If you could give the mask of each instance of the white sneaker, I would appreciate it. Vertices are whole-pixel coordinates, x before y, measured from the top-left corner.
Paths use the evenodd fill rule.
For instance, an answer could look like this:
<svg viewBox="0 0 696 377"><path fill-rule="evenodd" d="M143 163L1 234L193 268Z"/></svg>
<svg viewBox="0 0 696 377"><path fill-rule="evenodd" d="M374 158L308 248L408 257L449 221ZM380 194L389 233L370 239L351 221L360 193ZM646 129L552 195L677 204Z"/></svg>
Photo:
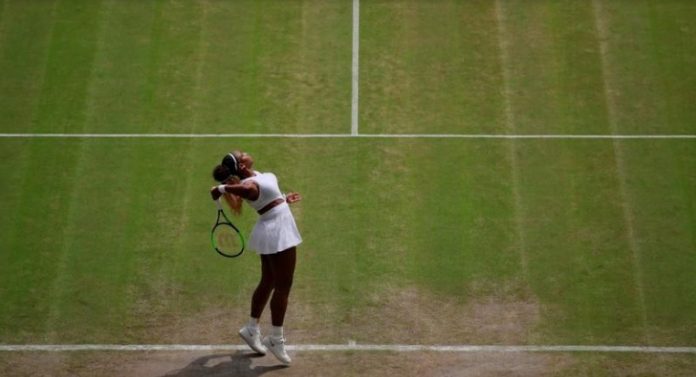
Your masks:
<svg viewBox="0 0 696 377"><path fill-rule="evenodd" d="M261 341L261 336L260 332L258 328L255 329L248 326L244 326L239 330L239 334L242 339L248 344L251 349L259 354L264 355L266 354L267 350L264 346Z"/></svg>
<svg viewBox="0 0 696 377"><path fill-rule="evenodd" d="M264 346L271 351L276 358L284 364L287 365L291 364L291 359L288 355L286 351L284 346L285 340L284 338L277 338L270 336L266 336L262 342Z"/></svg>

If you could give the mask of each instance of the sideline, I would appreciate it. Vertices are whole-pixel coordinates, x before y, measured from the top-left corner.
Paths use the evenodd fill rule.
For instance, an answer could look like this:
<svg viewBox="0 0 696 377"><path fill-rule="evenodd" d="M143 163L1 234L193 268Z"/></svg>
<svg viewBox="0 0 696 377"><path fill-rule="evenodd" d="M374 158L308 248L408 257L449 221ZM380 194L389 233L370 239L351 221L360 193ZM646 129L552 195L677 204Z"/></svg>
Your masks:
<svg viewBox="0 0 696 377"><path fill-rule="evenodd" d="M353 0L353 23L352 27L353 31L352 38L352 84L351 88L352 92L351 109L351 135L358 135L358 121L359 113L358 109L359 105L359 22L360 4L359 0Z"/></svg>

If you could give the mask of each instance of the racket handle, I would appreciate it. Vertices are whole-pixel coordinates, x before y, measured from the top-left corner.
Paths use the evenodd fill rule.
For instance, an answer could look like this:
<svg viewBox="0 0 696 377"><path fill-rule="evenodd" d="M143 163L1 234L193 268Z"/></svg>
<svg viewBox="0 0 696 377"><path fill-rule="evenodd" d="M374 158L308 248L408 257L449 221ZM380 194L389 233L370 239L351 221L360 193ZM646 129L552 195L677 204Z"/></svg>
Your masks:
<svg viewBox="0 0 696 377"><path fill-rule="evenodd" d="M220 199L216 199L218 200L215 200L216 205L218 210L222 210L223 208L220 202Z"/></svg>

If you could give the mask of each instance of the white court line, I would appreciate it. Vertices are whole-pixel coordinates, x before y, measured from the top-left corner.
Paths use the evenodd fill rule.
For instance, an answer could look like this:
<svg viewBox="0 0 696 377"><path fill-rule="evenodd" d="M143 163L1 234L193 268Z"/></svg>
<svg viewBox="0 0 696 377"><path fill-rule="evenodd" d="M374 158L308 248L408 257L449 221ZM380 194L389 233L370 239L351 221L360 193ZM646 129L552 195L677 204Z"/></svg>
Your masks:
<svg viewBox="0 0 696 377"><path fill-rule="evenodd" d="M358 113L359 99L359 13L360 11L359 0L353 0L353 24L352 47L352 93L351 116L351 135L358 135L358 119L359 111Z"/></svg>
<svg viewBox="0 0 696 377"><path fill-rule="evenodd" d="M568 353L585 352L612 353L671 353L696 354L696 347L668 347L634 346L582 345L438 345L373 344L358 344L351 342L347 344L320 344L290 345L286 346L286 350L300 352L349 351L356 351L373 352L377 351L396 352L448 352L471 353L477 352L498 353L542 352L564 352ZM248 346L238 345L197 345L175 344L78 344L66 345L34 344L32 345L0 345L0 352L60 352L83 351L241 351L248 350Z"/></svg>
<svg viewBox="0 0 696 377"><path fill-rule="evenodd" d="M379 138L396 139L400 138L429 139L604 139L608 140L623 139L696 139L696 135L690 134L646 134L638 135L580 134L492 134L361 134L357 135L347 134L281 134L277 133L259 134L235 134L229 133L207 134L159 133L155 134L137 133L0 133L0 138L121 138L125 139L132 138L248 138L338 138L361 138L366 139Z"/></svg>

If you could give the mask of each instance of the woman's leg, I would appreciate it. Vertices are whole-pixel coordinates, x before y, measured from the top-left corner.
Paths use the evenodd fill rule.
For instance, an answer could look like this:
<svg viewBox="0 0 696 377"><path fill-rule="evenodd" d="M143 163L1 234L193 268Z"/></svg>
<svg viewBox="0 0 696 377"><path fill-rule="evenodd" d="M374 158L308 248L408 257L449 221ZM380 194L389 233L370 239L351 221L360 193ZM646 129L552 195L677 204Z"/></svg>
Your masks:
<svg viewBox="0 0 696 377"><path fill-rule="evenodd" d="M251 317L248 323L239 330L239 334L250 347L251 349L260 354L266 354L267 348L262 344L260 331L258 323L265 306L273 289L274 283L273 275L269 259L262 255L261 258L261 278L259 283L252 296L251 305Z"/></svg>
<svg viewBox="0 0 696 377"><path fill-rule="evenodd" d="M271 301L271 307L272 325L278 327L283 326L284 319L288 303L289 294L292 286L294 273L296 262L296 248L293 247L284 251L274 254L268 255L273 276L274 289Z"/></svg>
<svg viewBox="0 0 696 377"><path fill-rule="evenodd" d="M261 278L259 283L252 296L251 309L251 317L254 318L259 319L263 311L274 288L274 276L269 255L261 255Z"/></svg>

